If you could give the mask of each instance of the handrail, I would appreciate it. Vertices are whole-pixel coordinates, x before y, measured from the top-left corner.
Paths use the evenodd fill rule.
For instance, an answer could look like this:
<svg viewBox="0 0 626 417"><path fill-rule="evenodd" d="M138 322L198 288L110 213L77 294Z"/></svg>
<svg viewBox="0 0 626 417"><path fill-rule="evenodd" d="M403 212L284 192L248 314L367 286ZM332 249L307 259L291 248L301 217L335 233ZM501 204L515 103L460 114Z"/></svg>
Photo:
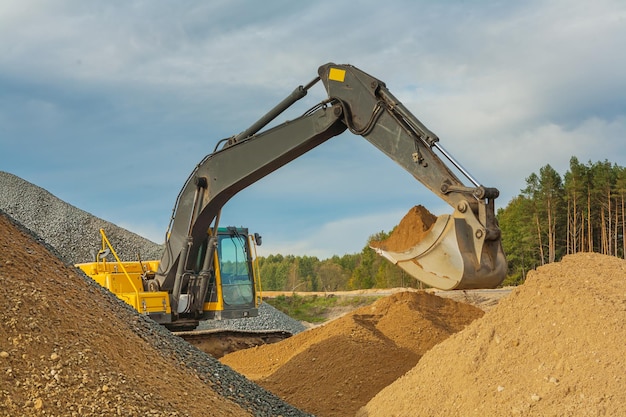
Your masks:
<svg viewBox="0 0 626 417"><path fill-rule="evenodd" d="M101 228L100 231L103 241L103 247L105 242L106 244L115 258L129 282L138 298L139 296L139 291L133 282L130 276L126 270L122 262L106 236L104 229Z"/></svg>
<svg viewBox="0 0 626 417"><path fill-rule="evenodd" d="M262 288L260 270L256 243L252 235L249 235L248 238L249 243L252 249L254 258L252 262L253 274L253 278L255 289L255 305L258 306L262 301Z"/></svg>

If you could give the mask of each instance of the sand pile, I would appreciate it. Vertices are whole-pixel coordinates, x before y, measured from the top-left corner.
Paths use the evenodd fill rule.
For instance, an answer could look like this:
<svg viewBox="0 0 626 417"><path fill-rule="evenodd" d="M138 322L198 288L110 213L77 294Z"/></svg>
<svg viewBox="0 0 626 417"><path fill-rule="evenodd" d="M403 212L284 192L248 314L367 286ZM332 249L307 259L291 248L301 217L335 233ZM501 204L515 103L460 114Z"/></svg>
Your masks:
<svg viewBox="0 0 626 417"><path fill-rule="evenodd" d="M483 317L425 354L417 366L400 379L383 390L359 412L358 416L413 416L420 415L479 416L506 415L575 416L626 415L626 270L626 262L617 258L588 253L567 256L560 262L544 266L530 273L524 285L516 289Z"/></svg>
<svg viewBox="0 0 626 417"><path fill-rule="evenodd" d="M168 332L162 327L140 315L96 284L80 275L77 269L63 263L44 246L0 212L0 416L54 415L59 416L193 416L304 415Z"/></svg>
<svg viewBox="0 0 626 417"><path fill-rule="evenodd" d="M379 300L370 306L358 309L325 325L306 331L281 342L232 353L220 360L302 410L321 416L351 416L381 389L391 383L415 365L424 353L483 314L482 310L472 306L441 298L425 292L403 292Z"/></svg>
<svg viewBox="0 0 626 417"><path fill-rule="evenodd" d="M422 206L418 205L411 208L386 240L382 241L374 241L370 242L370 246L388 251L397 252L403 252L421 242L428 233L438 218Z"/></svg>

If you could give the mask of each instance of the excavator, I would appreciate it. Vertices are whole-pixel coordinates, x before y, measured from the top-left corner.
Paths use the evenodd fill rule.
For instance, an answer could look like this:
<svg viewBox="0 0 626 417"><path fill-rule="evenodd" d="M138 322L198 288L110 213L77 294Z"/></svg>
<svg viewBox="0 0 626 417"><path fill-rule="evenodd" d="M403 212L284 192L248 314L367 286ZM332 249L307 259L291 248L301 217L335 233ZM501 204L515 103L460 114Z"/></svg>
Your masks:
<svg viewBox="0 0 626 417"><path fill-rule="evenodd" d="M328 140L348 131L365 139L402 167L418 181L452 207L453 214L439 216L426 235L414 246L398 252L375 248L377 253L429 286L445 290L462 289L496 288L505 277L507 266L494 209L494 201L499 195L498 189L483 186L444 149L437 136L416 118L390 91L383 82L353 66L328 63L319 67L317 76L305 86L301 85L267 113L243 132L219 141L213 150L197 164L178 195L167 231L163 255L159 262L117 263L105 265L101 261L79 265L86 273L104 283L112 281L112 274L121 274L122 266L133 271L137 292L146 297L157 294L156 301L136 299L135 307L169 328L194 329L200 320L254 316L257 312L260 289L253 262L256 245L262 243L259 235L249 235L246 229L220 226L220 216L223 206L237 193ZM296 118L262 130L299 100L320 81L329 96ZM458 177L464 177L468 185Z"/></svg>

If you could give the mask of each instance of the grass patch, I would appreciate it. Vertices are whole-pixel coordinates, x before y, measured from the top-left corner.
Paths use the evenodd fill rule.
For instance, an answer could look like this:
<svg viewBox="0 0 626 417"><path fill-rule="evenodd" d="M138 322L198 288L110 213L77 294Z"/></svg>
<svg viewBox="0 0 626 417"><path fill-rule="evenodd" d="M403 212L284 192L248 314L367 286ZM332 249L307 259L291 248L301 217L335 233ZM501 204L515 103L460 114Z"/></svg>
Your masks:
<svg viewBox="0 0 626 417"><path fill-rule="evenodd" d="M277 309L295 319L301 321L318 324L326 321L335 309L346 307L357 308L371 304L381 297L373 296L366 297L356 296L351 296L343 297L332 295L325 296L309 295L303 296L295 294L289 296L280 295L274 298L268 298L263 300Z"/></svg>

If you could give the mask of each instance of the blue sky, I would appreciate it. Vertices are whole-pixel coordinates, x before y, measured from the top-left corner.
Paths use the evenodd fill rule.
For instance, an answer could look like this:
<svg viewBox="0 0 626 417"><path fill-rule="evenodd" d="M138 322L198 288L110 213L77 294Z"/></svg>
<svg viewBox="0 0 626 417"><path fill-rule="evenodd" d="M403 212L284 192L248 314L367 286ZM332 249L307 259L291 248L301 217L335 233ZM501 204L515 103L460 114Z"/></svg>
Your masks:
<svg viewBox="0 0 626 417"><path fill-rule="evenodd" d="M563 175L572 155L583 162L605 160L626 166L626 3L620 0L578 0L510 2L486 1L352 1L165 1L5 0L0 3L0 168L35 184L75 206L161 243L178 193L193 168L221 139L243 131L294 89L316 77L319 65L329 62L352 64L380 79L425 125L440 136L442 145L481 183L501 189L497 207L504 207L525 185L525 178L548 162ZM325 257L359 252L373 233L390 230L414 204L422 204L436 214L452 213L451 209L361 137L347 133L333 139L238 194L224 207L221 224L245 225L265 237L259 254L281 253ZM295 118L326 95L319 84L280 120Z"/></svg>

